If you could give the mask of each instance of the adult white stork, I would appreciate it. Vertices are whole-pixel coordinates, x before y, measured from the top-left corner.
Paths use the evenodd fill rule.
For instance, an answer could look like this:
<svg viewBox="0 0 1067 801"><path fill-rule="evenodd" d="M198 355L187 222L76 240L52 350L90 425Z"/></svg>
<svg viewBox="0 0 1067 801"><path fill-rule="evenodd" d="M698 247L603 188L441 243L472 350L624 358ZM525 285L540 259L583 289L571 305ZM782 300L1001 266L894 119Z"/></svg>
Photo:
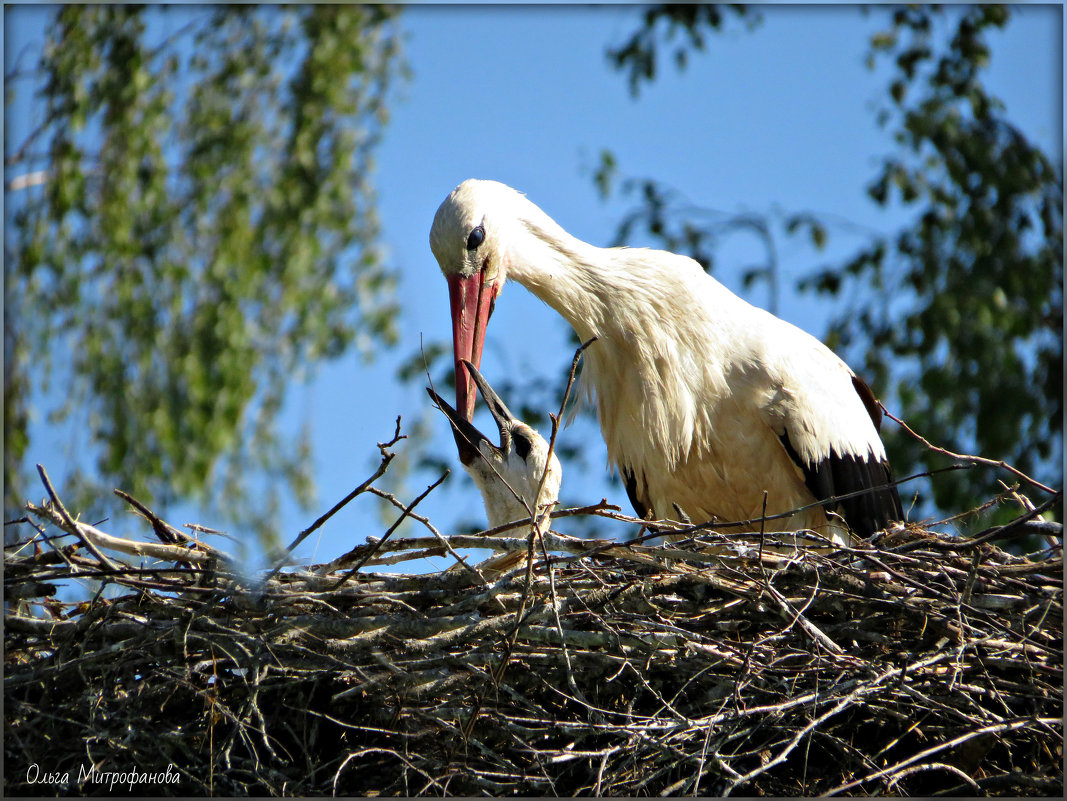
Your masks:
<svg viewBox="0 0 1067 801"><path fill-rule="evenodd" d="M549 452L549 445L539 433L520 419L516 418L476 368L468 362L465 366L480 390L498 428L501 445L495 445L466 418L454 409L431 388L426 391L450 421L462 463L475 482L483 498L489 525L492 529L510 522L528 519L536 512L539 523L547 524L547 516L543 516L557 501L563 471L555 454Z"/></svg>
<svg viewBox="0 0 1067 801"><path fill-rule="evenodd" d="M452 315L458 409L470 420L476 400L464 358L479 366L488 321L505 280L516 280L566 318L581 340L598 339L586 352L581 381L587 397L594 397L610 462L620 470L638 515L678 519L681 513L694 522L759 520L766 490L767 516L816 505L767 526L769 530L813 529L844 543L846 535L818 502L855 492L862 493L832 504L855 534L865 537L904 516L878 431L881 414L872 392L837 356L813 336L734 295L689 258L659 250L595 247L572 236L523 195L498 181L467 180L454 189L438 209L430 233L431 248L448 283ZM758 522L731 531L760 530Z"/></svg>

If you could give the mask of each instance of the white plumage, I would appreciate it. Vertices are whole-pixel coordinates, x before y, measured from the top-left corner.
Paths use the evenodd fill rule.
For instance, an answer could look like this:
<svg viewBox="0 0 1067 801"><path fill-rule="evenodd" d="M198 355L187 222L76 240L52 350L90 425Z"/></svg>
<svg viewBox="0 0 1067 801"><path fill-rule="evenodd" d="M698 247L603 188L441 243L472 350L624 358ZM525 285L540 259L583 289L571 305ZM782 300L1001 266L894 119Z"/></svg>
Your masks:
<svg viewBox="0 0 1067 801"><path fill-rule="evenodd" d="M451 291L458 408L469 419L473 412L473 387L461 359L479 364L486 326L496 297L507 279L518 281L565 317L581 339L598 338L586 352L581 381L587 396L595 400L610 462L619 468L639 514L678 519L679 511L695 522L760 519L766 490L768 515L782 513L839 495L863 490L867 493L836 505L856 533L866 536L903 515L877 428L881 416L873 396L842 360L811 335L737 297L688 258L659 250L594 247L570 235L524 196L499 182L468 180L455 189L437 211L429 241ZM842 541L842 530L829 523L823 507L815 506L767 529L814 529ZM760 529L758 522L732 531Z"/></svg>

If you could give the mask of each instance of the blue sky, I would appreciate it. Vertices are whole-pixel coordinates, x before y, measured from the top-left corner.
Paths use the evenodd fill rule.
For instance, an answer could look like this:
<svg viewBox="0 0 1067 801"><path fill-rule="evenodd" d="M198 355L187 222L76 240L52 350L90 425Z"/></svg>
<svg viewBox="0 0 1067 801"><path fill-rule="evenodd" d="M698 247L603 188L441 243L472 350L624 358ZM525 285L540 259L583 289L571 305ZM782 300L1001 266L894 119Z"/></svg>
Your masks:
<svg viewBox="0 0 1067 801"><path fill-rule="evenodd" d="M625 40L640 18L635 6L412 7L400 16L412 79L394 92L389 123L375 161L384 243L389 263L400 272L401 344L368 366L355 353L319 369L312 384L292 388L282 425L294 431L307 421L312 427L319 507L307 513L285 503L281 538L286 541L365 478L379 461L375 442L390 438L396 416L429 424L437 452L455 458L444 417L431 408L422 386L394 381L397 365L424 342L449 340L447 290L427 245L429 227L437 206L455 185L469 177L498 179L522 191L573 234L594 244L607 245L628 203L600 201L590 176L602 147L615 151L622 174L654 177L677 188L696 204L728 212L814 211L843 219L863 230L892 233L907 217L878 208L863 194L882 157L892 152L891 135L874 124L874 107L884 99L889 72L864 68L867 37L887 25L886 10L850 7L764 7L763 24L751 33L736 23L710 40L683 73L665 62L657 80L633 99L623 74L610 69L604 50ZM994 54L986 85L1005 102L1011 118L1052 154L1061 142L1062 22L1058 7L1015 7L1008 31L990 36ZM489 328L483 371L493 384L523 374L552 374L571 354L564 322L517 284L506 288ZM563 433L588 451L587 468L564 475L564 494L591 503L605 497L629 510L622 487L608 480L603 446L597 427L580 421ZM362 497L333 519L297 553L325 561L384 528L376 499ZM829 250L816 253L799 238L778 241L783 288L826 262L840 261L862 242L863 234L833 228ZM480 499L458 463L449 479L419 507L445 532L456 520L480 517ZM740 292L740 270L760 254L752 240L738 234L717 255L717 278ZM819 336L835 307L785 295L778 313ZM41 437L28 459L62 468L61 437ZM29 17L6 32L5 72L23 35L33 35ZM172 512L171 522L219 523L195 508ZM401 496L411 499L437 476L411 475ZM765 305L766 291L757 287L746 297Z"/></svg>

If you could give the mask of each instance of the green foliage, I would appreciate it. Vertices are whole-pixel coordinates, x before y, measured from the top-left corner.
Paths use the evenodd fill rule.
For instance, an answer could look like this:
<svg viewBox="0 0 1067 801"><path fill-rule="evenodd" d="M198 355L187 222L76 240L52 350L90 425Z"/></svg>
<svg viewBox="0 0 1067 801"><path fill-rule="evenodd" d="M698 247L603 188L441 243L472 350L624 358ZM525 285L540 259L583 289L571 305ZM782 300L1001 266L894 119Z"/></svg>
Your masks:
<svg viewBox="0 0 1067 801"><path fill-rule="evenodd" d="M848 280L866 281L885 292L910 294L909 304L892 312L876 305L835 322L830 337L843 345L865 340L861 369L893 386L910 424L932 441L956 452L969 451L1004 460L1047 483L1061 484L1063 397L1063 279L1062 172L1006 118L1002 104L986 92L979 75L992 59L984 33L1009 21L1009 9L999 6L978 6L959 13L948 48L940 48L932 37L934 10L920 6L894 12L891 27L871 42L872 55L894 60L895 72L881 121L892 126L900 152L886 159L867 193L880 206L896 202L916 210L915 223L890 240L867 248L837 271ZM935 503L943 509L961 509L998 489L993 475L952 473L933 483ZM934 461L908 438L893 439L890 457L906 471Z"/></svg>
<svg viewBox="0 0 1067 801"><path fill-rule="evenodd" d="M843 264L831 266L801 280L799 289L837 296L850 287L869 287L830 328L827 341L899 407L905 420L932 442L950 450L1002 459L1051 486L1062 484L1063 359L1062 164L1056 166L1007 119L1002 104L985 90L980 75L992 58L984 33L1009 23L1011 10L998 5L948 9L911 6L891 11L889 27L870 38L869 67L891 58L894 71L878 122L892 130L896 151L885 159L867 194L879 205L914 208L914 222L891 238L878 238ZM619 224L619 240L626 241L638 221L660 245L689 254L710 269L721 220L708 219L708 211L678 203L661 184L630 180L622 188L639 193L638 207ZM721 15L656 5L646 12L641 28L622 49L609 51L618 68L627 70L631 87L654 76L655 53L664 24L688 29L692 47L704 47L692 27L718 28ZM940 474L931 484L933 506L955 512L974 508L1002 489L997 480L1011 477L988 469ZM890 430L885 440L898 475L941 466L947 459ZM825 246L829 226L806 211L785 219L786 234L807 234L816 248ZM605 196L617 182L617 165L608 153L593 180ZM934 37L943 19L953 30L946 43Z"/></svg>
<svg viewBox="0 0 1067 801"><path fill-rule="evenodd" d="M672 47L671 56L677 68L684 69L688 63L690 48L701 52L706 45L705 29L720 31L731 16L745 21L751 30L761 22L758 12L742 4L725 5L688 3L652 5L645 11L641 27L620 47L607 49L609 61L618 69L626 70L630 92L637 96L642 81L651 82L656 78L659 50L672 41L679 32L685 32L683 42Z"/></svg>
<svg viewBox="0 0 1067 801"><path fill-rule="evenodd" d="M5 504L18 504L25 487L21 477L31 405L58 398L49 412L50 423L70 422L76 409L97 455L100 482L158 502L226 497L226 512L265 531L273 497L250 496L256 476L283 480L303 503L311 497L307 440L281 438L274 421L292 377L306 377L319 359L337 357L358 341L365 356L376 346L395 342L394 275L382 265L370 175L372 155L387 119L386 94L394 77L403 73L393 8L352 6L172 8L149 10L133 6L69 6L57 11L36 65L39 86L33 100L42 123L7 161L9 169L38 170L46 177L37 185L9 189L5 279Z"/></svg>

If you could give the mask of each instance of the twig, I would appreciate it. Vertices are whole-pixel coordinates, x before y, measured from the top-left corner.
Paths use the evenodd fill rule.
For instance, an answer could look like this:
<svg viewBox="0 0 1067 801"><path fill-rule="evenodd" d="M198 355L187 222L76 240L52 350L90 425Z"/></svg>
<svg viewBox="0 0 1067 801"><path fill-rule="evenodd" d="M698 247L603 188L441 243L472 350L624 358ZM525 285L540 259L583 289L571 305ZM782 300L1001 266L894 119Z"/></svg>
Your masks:
<svg viewBox="0 0 1067 801"><path fill-rule="evenodd" d="M1063 495L1059 492L1055 492L1053 496L1037 507L1033 507L1024 514L1005 524L989 528L965 540L959 545L957 549L973 548L992 540L1006 538L1017 529L1037 518L1057 503ZM937 542L934 547L946 547L943 543ZM953 546L955 550L957 546Z"/></svg>
<svg viewBox="0 0 1067 801"><path fill-rule="evenodd" d="M114 570L118 567L98 549L95 544L81 529L81 524L74 520L60 500L43 465L38 463L36 466L43 483L62 522L65 529L79 538L99 561L108 568Z"/></svg>
<svg viewBox="0 0 1067 801"><path fill-rule="evenodd" d="M998 482L1025 511L1034 511L1035 507L1030 499L1016 491L1018 486L1017 484L1010 487L1004 482L998 479ZM1053 549L1058 547L1062 547L1062 523L1059 534L1056 535L1050 532L1041 534L1049 548ZM1045 523L1044 516L1039 514L1035 521Z"/></svg>
<svg viewBox="0 0 1067 801"><path fill-rule="evenodd" d="M872 772L861 778L840 785L828 791L825 795L830 796L839 794L870 781L880 778L890 776L913 764L942 751L951 749L967 741L986 734L1002 735L1034 723L1043 723L1047 725L1062 725L1062 720L1051 718L1021 718L1013 720L981 727L926 749L889 767Z"/></svg>
<svg viewBox="0 0 1067 801"><path fill-rule="evenodd" d="M765 538L765 532L768 492L765 488L762 494L762 508L759 532L759 542L758 557L761 573L763 575L765 583L770 590L769 581L767 581L765 569L763 565L763 557Z"/></svg>
<svg viewBox="0 0 1067 801"><path fill-rule="evenodd" d="M406 507L395 495L371 486L368 492L388 501L397 508L406 511L407 516L423 524L451 556L466 570L471 573L484 585L488 586L488 582L483 574L474 566L467 563L466 559L455 550L449 542L427 518L412 511L410 507Z"/></svg>
<svg viewBox="0 0 1067 801"><path fill-rule="evenodd" d="M151 523L154 532L163 544L177 544L181 542L187 542L191 539L184 533L164 522L146 506L121 489L114 489L113 493L135 508L137 512Z"/></svg>
<svg viewBox="0 0 1067 801"><path fill-rule="evenodd" d="M372 547L367 555L363 557L358 564L342 576L330 590L335 592L350 578L358 572L407 517L414 508L434 489L442 483L445 478L449 475L450 471L446 469L438 479L430 485L406 507L400 516L378 541Z"/></svg>
<svg viewBox="0 0 1067 801"><path fill-rule="evenodd" d="M48 507L39 507L31 503L26 505L27 510L40 517L49 519L54 523L76 535L96 554L100 553L98 547L138 556L146 556L167 561L199 564L212 563L223 554L217 553L208 553L191 549L185 546L142 542L111 536L90 525L76 522L64 517L60 512ZM121 571L127 568L115 563L100 554L101 561L110 571Z"/></svg>
<svg viewBox="0 0 1067 801"><path fill-rule="evenodd" d="M943 770L955 774L964 780L974 791L975 797L981 794L980 788L976 781L965 772L959 768L942 762L932 762L920 765L915 765L904 770L897 772L892 779L885 787L887 793L901 780L910 775L920 772L930 770Z"/></svg>
<svg viewBox="0 0 1067 801"><path fill-rule="evenodd" d="M273 568L263 581L264 586L273 578L285 563L295 548L343 507L360 494L364 492L387 471L389 465L396 455L388 450L402 439L406 439L406 435L401 435L401 416L397 415L393 437L389 442L377 444L382 457L380 464L374 473L328 511L317 519L308 527L299 533L281 556L277 559Z"/></svg>
<svg viewBox="0 0 1067 801"><path fill-rule="evenodd" d="M575 378L578 365L584 351L599 338L594 336L578 347L573 355L567 381L561 402L558 414L550 417L552 423L551 434L545 467L538 484L536 499L539 499L546 479L550 463L554 450L559 427L559 421L565 409Z"/></svg>
<svg viewBox="0 0 1067 801"><path fill-rule="evenodd" d="M812 590L812 594L803 608L799 610L795 610L784 596L768 582L766 586L771 596L784 612L793 618L789 625L797 623L816 641L835 654L841 654L845 651L832 640L816 626L804 617L803 613L813 600L818 591L818 582Z"/></svg>
<svg viewBox="0 0 1067 801"><path fill-rule="evenodd" d="M575 378L577 368L584 350L598 339L594 336L579 346L575 351L558 413L550 416L551 424L551 432L545 466L538 483L534 503L536 508L532 511L530 542L528 550L527 590L532 576L532 562L533 538L536 537L541 547L544 562L549 581L550 599L561 643L561 647L566 665L566 673L568 684L575 695L583 704L589 705L574 679L570 658L559 614L555 583L555 571L545 544L542 528L544 523L549 519L550 508L542 510L538 505L553 455L562 415L566 407ZM518 620L507 651L507 657L509 658L522 620ZM499 682L507 663L505 658L496 680Z"/></svg>
<svg viewBox="0 0 1067 801"><path fill-rule="evenodd" d="M982 457L964 454L959 454L933 444L912 429L904 422L887 410L883 404L879 402L884 414L901 426L908 433L929 449L937 453L956 459L971 463L1001 468L1006 470L1048 494L1056 494L1057 491L1032 478L1023 472L1001 460L993 460Z"/></svg>

